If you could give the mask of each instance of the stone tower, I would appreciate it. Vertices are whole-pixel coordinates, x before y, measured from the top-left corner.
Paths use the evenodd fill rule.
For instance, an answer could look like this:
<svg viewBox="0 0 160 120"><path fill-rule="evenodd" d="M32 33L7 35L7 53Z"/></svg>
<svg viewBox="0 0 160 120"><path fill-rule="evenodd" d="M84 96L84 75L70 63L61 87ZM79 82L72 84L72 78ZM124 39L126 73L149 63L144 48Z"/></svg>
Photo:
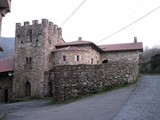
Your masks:
<svg viewBox="0 0 160 120"><path fill-rule="evenodd" d="M62 32L61 28L58 28L58 26L53 24L54 23L50 22L46 19L42 19L42 23L40 25L37 20L32 20L32 24L31 26L29 22L24 22L23 26L19 23L16 24L16 34L15 39L16 37L15 46L15 65L14 70L13 91L13 96L14 98L21 97L43 97L48 95L49 88L48 87L48 80L45 74L52 68L51 51L55 50L55 45L60 42L60 43L64 42L62 38Z"/></svg>

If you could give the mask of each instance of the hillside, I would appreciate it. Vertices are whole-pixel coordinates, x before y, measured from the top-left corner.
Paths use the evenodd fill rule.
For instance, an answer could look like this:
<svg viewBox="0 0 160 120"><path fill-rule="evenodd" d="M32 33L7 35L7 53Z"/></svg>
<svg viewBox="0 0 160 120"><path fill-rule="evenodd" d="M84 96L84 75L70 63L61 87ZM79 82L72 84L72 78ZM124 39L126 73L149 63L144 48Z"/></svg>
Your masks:
<svg viewBox="0 0 160 120"><path fill-rule="evenodd" d="M0 37L0 47L4 48L3 49L3 52L0 52L0 59L2 59L13 54L14 52L14 48L15 38L4 37Z"/></svg>

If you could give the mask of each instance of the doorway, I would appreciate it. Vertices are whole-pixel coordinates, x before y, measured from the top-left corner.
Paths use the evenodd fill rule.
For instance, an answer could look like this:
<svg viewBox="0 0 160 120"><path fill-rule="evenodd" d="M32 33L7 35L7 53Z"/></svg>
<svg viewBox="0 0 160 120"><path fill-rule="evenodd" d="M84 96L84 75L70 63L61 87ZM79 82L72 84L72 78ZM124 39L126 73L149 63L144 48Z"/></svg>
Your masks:
<svg viewBox="0 0 160 120"><path fill-rule="evenodd" d="M9 99L8 94L8 89L5 89L4 92L4 101L5 103L8 102L8 97Z"/></svg>
<svg viewBox="0 0 160 120"><path fill-rule="evenodd" d="M31 97L31 86L30 82L27 81L25 85L25 97Z"/></svg>

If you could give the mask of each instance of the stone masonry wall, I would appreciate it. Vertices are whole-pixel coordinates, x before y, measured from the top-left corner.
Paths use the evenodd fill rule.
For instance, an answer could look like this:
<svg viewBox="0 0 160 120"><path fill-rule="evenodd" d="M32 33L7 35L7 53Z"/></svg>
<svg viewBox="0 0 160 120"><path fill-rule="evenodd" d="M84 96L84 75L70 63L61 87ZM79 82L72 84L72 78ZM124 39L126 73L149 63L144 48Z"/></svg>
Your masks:
<svg viewBox="0 0 160 120"><path fill-rule="evenodd" d="M81 94L84 94L101 89L105 87L108 87L121 84L133 82L136 78L138 74L139 70L138 61L126 60L123 60L119 61L110 61L106 64L92 65L73 65L57 66L51 71L50 78L52 80L53 84L53 96L55 101L57 102L61 102L73 97L77 96Z"/></svg>
<svg viewBox="0 0 160 120"><path fill-rule="evenodd" d="M102 64L103 60L107 60L109 61L112 60L110 61L115 60L125 59L134 60L139 60L139 52L135 51L117 51L113 52L106 52L101 54L101 62Z"/></svg>
<svg viewBox="0 0 160 120"><path fill-rule="evenodd" d="M100 53L93 49L89 46L82 46L84 47L79 47L80 50L62 50L54 51L53 56L54 65L56 66L59 65L70 65L85 64L98 64L100 60ZM78 62L76 59L76 58L77 54L80 58ZM67 57L66 58L65 62L64 60L63 62L63 56Z"/></svg>

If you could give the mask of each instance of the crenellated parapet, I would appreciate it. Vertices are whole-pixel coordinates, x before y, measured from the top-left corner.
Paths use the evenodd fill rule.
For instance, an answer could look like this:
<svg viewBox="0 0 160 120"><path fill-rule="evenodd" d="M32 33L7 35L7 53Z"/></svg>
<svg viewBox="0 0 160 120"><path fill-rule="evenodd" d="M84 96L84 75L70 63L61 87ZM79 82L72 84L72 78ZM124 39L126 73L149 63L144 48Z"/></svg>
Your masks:
<svg viewBox="0 0 160 120"><path fill-rule="evenodd" d="M59 30L61 33L62 29L59 27L57 26L59 25L57 25L52 22L48 21L48 19L42 19L41 23L40 24L38 20L34 20L33 19L32 24L28 21L25 21L23 24L23 25L20 23L16 23L16 29L18 29L24 27L29 27L33 26L40 25L44 27L48 27L52 28L56 31L58 32Z"/></svg>
<svg viewBox="0 0 160 120"><path fill-rule="evenodd" d="M58 36L62 36L62 28L58 27L58 25L54 24L55 23L49 21L46 19L42 19L41 23L40 24L38 20L34 20L33 19L32 24L28 21L25 21L23 24L23 25L20 23L16 23L16 35L21 36L19 35L23 35L25 30L30 29L32 29L32 32L37 31L41 31L47 28L49 29L47 30L50 30L48 34L51 34L49 33L54 34L58 34Z"/></svg>
<svg viewBox="0 0 160 120"><path fill-rule="evenodd" d="M62 28L58 27L58 25L57 25L52 22L51 22L47 19L42 19L41 23L40 24L38 20L33 20L31 24L29 21L25 21L23 24L19 23L16 23L16 39L20 45L22 42L22 44L31 41L29 42L35 41L43 37L43 42L47 40L44 40L44 39L48 39L49 44L52 43L56 43L60 40L62 39ZM47 37L49 38L46 38Z"/></svg>

